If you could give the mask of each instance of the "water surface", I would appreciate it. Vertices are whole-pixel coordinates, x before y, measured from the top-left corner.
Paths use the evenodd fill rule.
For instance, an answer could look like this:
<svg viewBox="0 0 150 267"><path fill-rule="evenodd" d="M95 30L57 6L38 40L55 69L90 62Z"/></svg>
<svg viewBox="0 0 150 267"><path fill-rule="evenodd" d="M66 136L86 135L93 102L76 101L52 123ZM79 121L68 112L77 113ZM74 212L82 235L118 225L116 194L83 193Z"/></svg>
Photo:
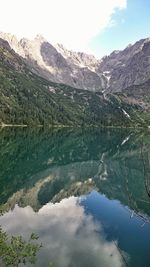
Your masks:
<svg viewBox="0 0 150 267"><path fill-rule="evenodd" d="M26 238L33 232L37 233L43 245L38 257L36 267L46 267L50 261L57 267L107 267L112 266L149 267L150 257L150 143L149 132L137 132L125 129L98 129L94 130L88 129L62 129L56 130L30 129L1 129L0 134L0 205L5 214L0 219L0 225L11 234L21 234Z"/></svg>

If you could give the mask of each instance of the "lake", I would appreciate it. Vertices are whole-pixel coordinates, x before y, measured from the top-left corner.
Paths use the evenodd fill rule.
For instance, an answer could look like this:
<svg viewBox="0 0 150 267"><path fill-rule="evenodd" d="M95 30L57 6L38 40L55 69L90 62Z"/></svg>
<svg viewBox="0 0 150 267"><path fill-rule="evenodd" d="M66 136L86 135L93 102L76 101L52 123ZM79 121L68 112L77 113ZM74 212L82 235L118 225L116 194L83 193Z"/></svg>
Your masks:
<svg viewBox="0 0 150 267"><path fill-rule="evenodd" d="M123 266L134 267L150 267L150 131L127 129L52 129L5 128L0 130L0 206L4 213L0 218L0 224L8 233L28 238L32 232L38 234L39 240L43 245L38 255L36 267L48 267L48 263L52 262L55 267L119 267Z"/></svg>

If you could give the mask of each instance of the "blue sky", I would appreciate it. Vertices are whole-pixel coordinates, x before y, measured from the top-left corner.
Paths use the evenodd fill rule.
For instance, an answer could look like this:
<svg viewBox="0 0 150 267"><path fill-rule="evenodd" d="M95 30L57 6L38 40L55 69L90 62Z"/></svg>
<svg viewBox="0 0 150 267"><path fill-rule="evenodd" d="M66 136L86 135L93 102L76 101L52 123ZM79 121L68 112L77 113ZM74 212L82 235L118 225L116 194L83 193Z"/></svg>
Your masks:
<svg viewBox="0 0 150 267"><path fill-rule="evenodd" d="M150 36L150 0L0 0L1 13L0 18L0 31L8 33L15 34L19 39L23 37L33 39L38 34L42 34L51 44L59 43L63 44L66 48L70 50L86 52L94 55L100 57L110 53L114 50L122 49L126 47L129 43L133 43L138 40Z"/></svg>
<svg viewBox="0 0 150 267"><path fill-rule="evenodd" d="M111 53L113 50L124 49L129 43L133 43L143 38L150 37L150 0L128 0L127 2L127 6L125 9L121 10L117 10L113 16L112 14L112 26L106 28L90 42L90 45L95 54L100 57L103 55Z"/></svg>

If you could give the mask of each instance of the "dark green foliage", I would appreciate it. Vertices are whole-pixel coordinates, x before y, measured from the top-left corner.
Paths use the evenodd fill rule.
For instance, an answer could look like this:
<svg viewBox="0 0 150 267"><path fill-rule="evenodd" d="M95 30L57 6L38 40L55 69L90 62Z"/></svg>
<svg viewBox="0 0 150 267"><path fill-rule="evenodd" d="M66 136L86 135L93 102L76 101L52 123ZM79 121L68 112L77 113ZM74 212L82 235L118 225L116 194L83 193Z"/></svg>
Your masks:
<svg viewBox="0 0 150 267"><path fill-rule="evenodd" d="M8 234L0 228L0 266L3 267L17 267L21 265L19 264L24 264L24 265L28 262L32 263L30 264L35 264L36 260L36 256L41 246L33 241L38 239L38 238L35 234L31 234L30 238L28 241L22 240L24 239L20 236L8 236Z"/></svg>
<svg viewBox="0 0 150 267"><path fill-rule="evenodd" d="M128 103L127 98L123 97L120 95L116 97L112 95L108 95L105 99L102 93L95 93L84 90L77 89L61 84L49 82L31 72L26 66L25 61L12 50L4 44L0 49L0 124L27 125L34 126L32 125L67 126L114 126L112 125L121 126L142 125L145 123L136 116L142 111L138 105L132 105ZM131 119L127 118L120 107L126 109L130 115ZM150 118L144 115L146 121ZM143 116L142 112L139 116Z"/></svg>

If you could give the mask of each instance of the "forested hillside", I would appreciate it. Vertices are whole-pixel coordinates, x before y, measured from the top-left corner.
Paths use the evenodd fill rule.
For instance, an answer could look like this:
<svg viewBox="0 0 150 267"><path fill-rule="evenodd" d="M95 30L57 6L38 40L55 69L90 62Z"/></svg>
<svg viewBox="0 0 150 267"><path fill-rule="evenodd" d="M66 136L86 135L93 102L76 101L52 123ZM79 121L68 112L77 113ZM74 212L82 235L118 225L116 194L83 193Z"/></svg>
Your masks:
<svg viewBox="0 0 150 267"><path fill-rule="evenodd" d="M139 105L137 101L130 101L126 95L119 94L113 95L114 94L105 95L101 93L96 93L85 90L77 89L61 84L50 82L38 76L29 70L24 60L12 50L6 41L0 39L0 118L0 124L4 126L5 124L22 125L29 125L70 126L135 126L148 125L149 116L145 109Z"/></svg>

